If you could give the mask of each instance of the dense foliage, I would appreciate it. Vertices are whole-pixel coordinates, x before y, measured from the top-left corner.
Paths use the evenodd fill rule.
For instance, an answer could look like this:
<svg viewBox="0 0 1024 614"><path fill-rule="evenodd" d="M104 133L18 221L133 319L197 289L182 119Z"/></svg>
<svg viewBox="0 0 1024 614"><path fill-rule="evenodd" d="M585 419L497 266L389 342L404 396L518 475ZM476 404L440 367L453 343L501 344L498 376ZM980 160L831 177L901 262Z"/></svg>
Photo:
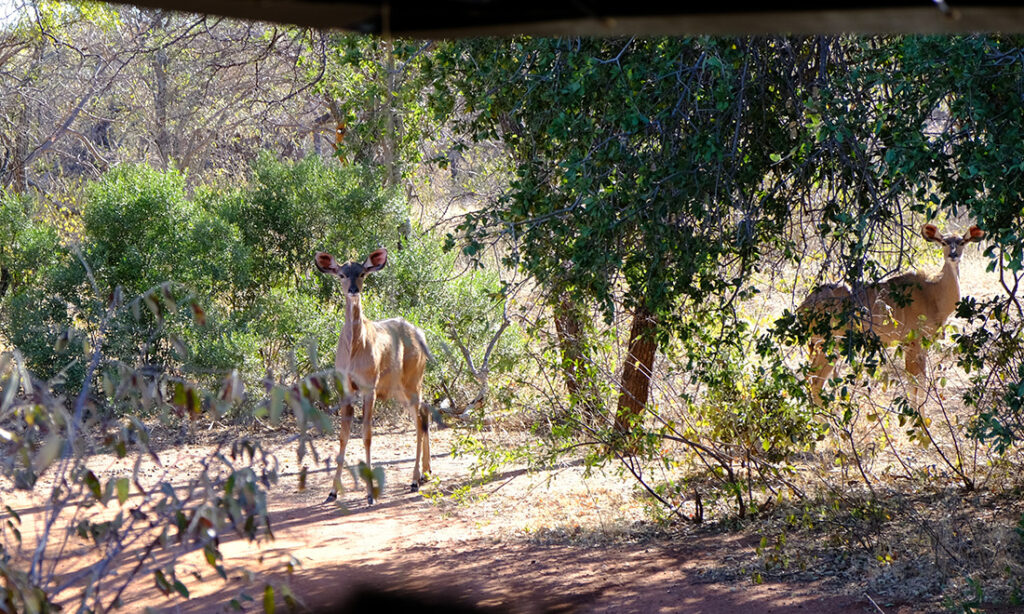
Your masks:
<svg viewBox="0 0 1024 614"><path fill-rule="evenodd" d="M576 301L595 306L609 322L619 309L634 314L629 351L639 335L656 336L662 349L681 342L697 379L720 358L750 350L749 323L736 306L758 289L753 281L783 264L817 259L821 278L862 285L904 268L920 221L971 216L991 232L993 262L1007 281L1008 297L996 307L996 321L1015 307L1020 266L1020 192L1015 180L999 181L1017 162L1022 109L1017 40L984 37L859 39L818 37L808 39L518 40L454 42L432 56L434 108L448 114L471 138L504 140L516 174L503 198L467 216L459 228L466 254L478 253L483 242L501 240L510 246L507 263L525 268L552 294L568 290ZM884 348L868 340L846 350L853 363L880 364ZM1019 345L1019 322L1002 331L999 344ZM984 420L1015 406L1012 393L1008 404L996 403ZM651 373L653 353L633 355ZM1011 375L1009 390L1015 390L1020 377Z"/></svg>

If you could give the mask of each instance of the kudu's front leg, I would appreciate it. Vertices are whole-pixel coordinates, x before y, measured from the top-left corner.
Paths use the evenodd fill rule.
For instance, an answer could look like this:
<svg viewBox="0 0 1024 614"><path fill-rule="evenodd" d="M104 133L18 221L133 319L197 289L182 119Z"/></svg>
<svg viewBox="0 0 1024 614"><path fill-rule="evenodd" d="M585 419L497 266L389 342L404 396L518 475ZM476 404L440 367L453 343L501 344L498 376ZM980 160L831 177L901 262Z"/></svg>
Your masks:
<svg viewBox="0 0 1024 614"><path fill-rule="evenodd" d="M343 470L345 467L345 455L347 444L351 435L351 430L354 413L354 408L351 403L347 403L341 408L341 413L339 429L339 438L340 448L337 460L337 466L333 481L331 490L325 502L326 504L336 500L338 491L341 485L341 478Z"/></svg>
<svg viewBox="0 0 1024 614"><path fill-rule="evenodd" d="M916 339L904 346L905 360L905 368L910 380L910 392L909 399L916 409L921 409L927 397L926 388L927 384L927 356L920 340Z"/></svg>
<svg viewBox="0 0 1024 614"><path fill-rule="evenodd" d="M821 402L820 394L825 384L829 379L833 372L835 367L830 361L825 349L825 345L823 341L811 342L810 348L811 360L811 366L809 372L810 387L812 400L814 404L820 406Z"/></svg>

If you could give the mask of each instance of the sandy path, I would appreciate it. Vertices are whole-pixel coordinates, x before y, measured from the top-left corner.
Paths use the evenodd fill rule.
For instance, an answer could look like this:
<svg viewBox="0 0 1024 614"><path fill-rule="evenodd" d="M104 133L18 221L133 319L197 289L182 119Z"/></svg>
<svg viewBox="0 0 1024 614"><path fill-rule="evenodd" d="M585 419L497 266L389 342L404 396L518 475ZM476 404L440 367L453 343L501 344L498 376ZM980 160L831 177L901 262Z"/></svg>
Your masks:
<svg viewBox="0 0 1024 614"><path fill-rule="evenodd" d="M308 490L296 489L297 463L281 453L283 479L271 493L272 526L277 539L254 544L235 539L220 544L230 576L226 582L214 574L197 551L179 558L178 575L188 585L191 599L166 598L153 589L152 575L144 574L124 592L124 610L191 613L231 611L229 602L244 591L255 600L244 604L246 611L262 611L262 591L268 579L286 583L301 602L315 611L364 611L357 602L366 588L391 592L364 600L368 610L381 611L385 600L408 594L419 600L416 611L432 611L423 604L438 603L437 611L455 612L458 604L470 610L529 614L543 612L591 612L628 613L671 612L858 613L875 611L868 600L829 594L821 584L754 584L748 580L732 582L715 581L716 569L733 567L732 555L753 550L755 540L734 535L705 535L684 542L623 543L585 547L563 542L550 545L516 536L515 527L542 512L586 522L582 507L590 507L588 514L610 515L617 512L604 508L617 492L563 478L555 494L530 483L531 476L509 471L499 490L489 486L490 496L480 502L438 507L419 494L410 494L405 484L411 471L411 433L398 430L375 437L374 460L384 465L390 482L378 504L367 506L362 492L352 488L341 495L342 506L322 504L330 476L325 470L311 472ZM467 478L466 462L439 452L433 467L445 485L456 485ZM40 507L4 491L5 499L21 504L29 537ZM189 455L202 453L202 446L169 451L174 463L183 467ZM80 566L71 555L88 556L87 545L68 549L68 569ZM334 444L326 439L316 445L329 454ZM292 556L298 564L290 574L283 569ZM435 451L447 450L441 433ZM256 573L243 574L242 565Z"/></svg>

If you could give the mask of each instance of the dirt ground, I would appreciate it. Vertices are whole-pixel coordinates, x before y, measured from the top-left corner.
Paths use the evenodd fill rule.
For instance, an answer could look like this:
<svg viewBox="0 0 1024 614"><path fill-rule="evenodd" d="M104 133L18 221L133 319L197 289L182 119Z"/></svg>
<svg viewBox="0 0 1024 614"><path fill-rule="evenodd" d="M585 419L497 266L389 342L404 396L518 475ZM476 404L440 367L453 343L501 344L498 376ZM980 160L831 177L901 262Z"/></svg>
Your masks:
<svg viewBox="0 0 1024 614"><path fill-rule="evenodd" d="M316 612L381 611L387 603L411 611L473 611L521 613L560 612L689 612L840 613L929 611L913 604L872 603L870 596L808 573L806 582L756 583L748 570L755 560L756 536L711 531L684 535L643 535L644 511L631 479L609 473L585 478L578 464L533 473L512 468L468 489L471 458L451 456L452 429L434 432L433 468L438 480L419 493L409 493L413 439L411 428L391 427L374 436L374 462L384 466L388 481L382 498L368 507L364 492L349 481L337 504L323 504L332 477L325 468L309 471L308 488L299 491L294 444L279 436L278 449L282 478L269 494L275 540L253 544L238 540L220 544L230 576L226 582L215 575L197 551L179 558L178 574L189 586L190 599L164 597L153 589L152 574L143 572L124 594L125 611L188 613L231 611L230 602L241 595L245 611L262 611L263 588L268 580L285 584L305 607ZM208 445L170 446L160 452L164 464L183 474L210 450ZM23 534L39 531L41 505L0 486L0 495L22 513ZM89 564L86 546L68 548L68 571ZM111 474L124 470L119 461L100 459L95 464ZM334 455L336 443L325 438L315 443L321 454ZM350 462L362 456L362 443L356 438L348 451ZM461 495L437 498L438 491ZM126 559L120 570L135 564Z"/></svg>

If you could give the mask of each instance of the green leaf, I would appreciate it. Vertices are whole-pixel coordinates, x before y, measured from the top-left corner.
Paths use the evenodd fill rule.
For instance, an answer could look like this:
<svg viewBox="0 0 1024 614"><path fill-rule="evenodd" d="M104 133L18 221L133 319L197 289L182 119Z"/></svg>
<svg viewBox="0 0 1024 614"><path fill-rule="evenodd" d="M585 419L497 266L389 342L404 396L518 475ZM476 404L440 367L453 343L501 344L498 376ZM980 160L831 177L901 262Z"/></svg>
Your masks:
<svg viewBox="0 0 1024 614"><path fill-rule="evenodd" d="M15 542L20 546L22 543L22 537L19 529L15 526L13 522L7 519L6 524L8 528L11 532L14 537Z"/></svg>
<svg viewBox="0 0 1024 614"><path fill-rule="evenodd" d="M274 590L272 586L268 584L265 588L263 598L263 609L266 614L274 614L275 610L275 603Z"/></svg>
<svg viewBox="0 0 1024 614"><path fill-rule="evenodd" d="M0 405L0 409L6 410L15 397L19 382L18 370L12 370L9 378L7 382L7 387L5 391L3 401Z"/></svg>
<svg viewBox="0 0 1024 614"><path fill-rule="evenodd" d="M163 572L164 571L158 569L154 571L154 578L157 589L166 596L170 595L172 588L170 583Z"/></svg>
<svg viewBox="0 0 1024 614"><path fill-rule="evenodd" d="M65 440L55 433L51 433L47 438L45 442L32 459L32 470L37 474L41 473L54 462L64 446ZM97 482L97 493L98 491L98 480Z"/></svg>
<svg viewBox="0 0 1024 614"><path fill-rule="evenodd" d="M269 418L272 425L278 425L284 407L285 391L282 387L278 386L273 388L271 393Z"/></svg>
<svg viewBox="0 0 1024 614"><path fill-rule="evenodd" d="M55 346L55 350L58 354L62 352L67 348L69 341L69 332L65 329L58 337Z"/></svg>
<svg viewBox="0 0 1024 614"><path fill-rule="evenodd" d="M130 480L127 478L118 478L116 481L116 485L117 499L122 506L127 500L129 496Z"/></svg>
<svg viewBox="0 0 1024 614"><path fill-rule="evenodd" d="M107 374L101 374L99 377L101 385L107 398L113 401L115 393L115 384L111 375Z"/></svg>
<svg viewBox="0 0 1024 614"><path fill-rule="evenodd" d="M204 556L207 562L210 566L217 567L217 561L220 557L219 551L211 544L207 544L204 548Z"/></svg>
<svg viewBox="0 0 1024 614"><path fill-rule="evenodd" d="M176 405L184 407L187 403L186 386L181 382L175 382L174 386L173 403Z"/></svg>
<svg viewBox="0 0 1024 614"><path fill-rule="evenodd" d="M102 500L102 485L94 473L90 470L86 470L83 480L95 499L99 501Z"/></svg>

